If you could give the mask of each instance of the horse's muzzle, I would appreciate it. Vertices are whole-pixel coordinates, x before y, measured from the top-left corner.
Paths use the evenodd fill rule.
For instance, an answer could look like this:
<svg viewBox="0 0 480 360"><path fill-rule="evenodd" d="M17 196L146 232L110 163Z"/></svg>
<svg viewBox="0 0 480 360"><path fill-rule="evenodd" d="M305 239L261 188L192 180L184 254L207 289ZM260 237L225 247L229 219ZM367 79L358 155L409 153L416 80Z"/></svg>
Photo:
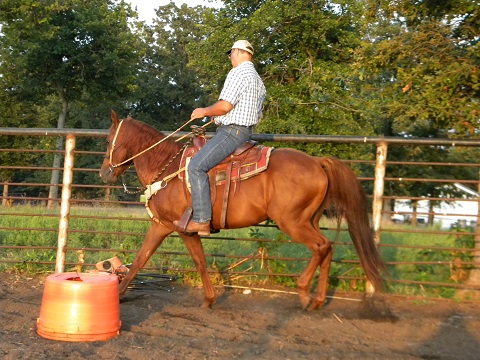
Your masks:
<svg viewBox="0 0 480 360"><path fill-rule="evenodd" d="M102 166L99 173L100 177L103 181L105 183L114 183L116 182L118 178L115 174L114 168L110 165L106 166Z"/></svg>

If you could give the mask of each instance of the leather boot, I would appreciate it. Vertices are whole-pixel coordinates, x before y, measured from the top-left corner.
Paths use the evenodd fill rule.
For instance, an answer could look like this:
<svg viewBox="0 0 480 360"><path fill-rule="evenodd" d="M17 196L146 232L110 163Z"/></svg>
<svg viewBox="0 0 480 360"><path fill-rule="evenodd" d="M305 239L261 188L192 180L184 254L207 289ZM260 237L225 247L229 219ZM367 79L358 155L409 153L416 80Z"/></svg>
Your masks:
<svg viewBox="0 0 480 360"><path fill-rule="evenodd" d="M188 224L184 232L185 233L198 233L199 236L210 236L210 221L202 222L198 222L191 220ZM180 221L174 221L174 225L178 228L180 224L179 225Z"/></svg>

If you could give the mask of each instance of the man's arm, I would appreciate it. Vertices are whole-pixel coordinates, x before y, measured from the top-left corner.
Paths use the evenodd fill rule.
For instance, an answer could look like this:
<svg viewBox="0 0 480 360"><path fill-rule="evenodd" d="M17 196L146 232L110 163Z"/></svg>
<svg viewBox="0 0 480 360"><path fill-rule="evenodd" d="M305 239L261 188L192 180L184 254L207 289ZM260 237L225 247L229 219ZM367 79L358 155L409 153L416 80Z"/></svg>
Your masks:
<svg viewBox="0 0 480 360"><path fill-rule="evenodd" d="M191 115L191 119L194 119L208 117L212 117L224 115L233 109L233 105L225 100L219 100L211 106L203 108L198 108L194 109Z"/></svg>

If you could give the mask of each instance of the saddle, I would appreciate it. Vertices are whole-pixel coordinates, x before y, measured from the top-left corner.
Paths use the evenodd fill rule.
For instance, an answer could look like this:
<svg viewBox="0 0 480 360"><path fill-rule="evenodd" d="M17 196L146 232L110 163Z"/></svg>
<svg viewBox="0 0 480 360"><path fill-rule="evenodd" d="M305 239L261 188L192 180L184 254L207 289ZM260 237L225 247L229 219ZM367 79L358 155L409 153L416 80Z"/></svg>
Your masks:
<svg viewBox="0 0 480 360"><path fill-rule="evenodd" d="M253 141L248 141L237 148L234 152L215 167L209 171L209 175L211 199L213 205L216 199L216 194L219 187L224 186L223 193L221 218L220 221L221 228L225 228L228 202L231 191L231 184L235 183L235 189L232 191L235 193L239 182L254 176L266 170L268 166L269 160L273 147L268 147L260 145ZM183 152L180 165L180 169L185 169L177 176L184 182L187 193L190 194L190 185L187 170L190 159L203 147L207 141L204 133L193 130L194 135L192 145L186 148ZM181 227L185 228L191 216L191 208L188 206L186 211L180 222Z"/></svg>

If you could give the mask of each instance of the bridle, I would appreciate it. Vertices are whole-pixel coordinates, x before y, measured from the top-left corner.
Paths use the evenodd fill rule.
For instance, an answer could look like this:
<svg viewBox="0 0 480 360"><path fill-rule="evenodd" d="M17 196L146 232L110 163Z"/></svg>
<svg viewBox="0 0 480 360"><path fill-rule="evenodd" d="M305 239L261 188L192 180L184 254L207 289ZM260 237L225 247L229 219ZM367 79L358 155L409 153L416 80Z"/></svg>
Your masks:
<svg viewBox="0 0 480 360"><path fill-rule="evenodd" d="M112 173L114 170L114 169L126 163L128 161L121 162L120 164L114 165L112 161L113 156L113 152L115 147L116 140L119 133L121 127L123 123L123 120L121 120L117 128L112 142L111 145L109 156L109 169Z"/></svg>
<svg viewBox="0 0 480 360"><path fill-rule="evenodd" d="M191 122L196 119L192 118L179 128L173 132L157 142L133 156L117 164L113 164L113 153L115 149L115 146L117 138L124 120L124 119L121 120L116 130L111 146L109 156L109 168L112 173L116 168L121 166L132 161L137 157L152 149L161 143L174 135ZM175 141L177 142L189 135L188 133ZM211 123L203 125L205 126Z"/></svg>
<svg viewBox="0 0 480 360"><path fill-rule="evenodd" d="M113 154L115 147L116 141L123 123L124 119L121 120L116 130L113 140L111 144L109 155L109 170L112 174L115 169L130 162L139 156L143 154L152 149L178 132L187 125L191 122L195 120L195 118L192 118L179 128L170 134L166 136L157 142L133 156L117 164L113 164ZM157 181L159 177L173 161L186 147L186 143L180 150L167 164L159 173L155 178L153 182ZM145 188L132 192L127 189L127 185L125 183L123 175L122 178L122 183L124 188L124 192L133 194L141 192L146 189ZM174 141L178 142L183 139L191 134L191 132ZM204 128L214 122L212 120L201 127ZM166 180L164 188L170 179L171 181L172 176L170 176L167 182ZM171 174L176 176L178 174Z"/></svg>

